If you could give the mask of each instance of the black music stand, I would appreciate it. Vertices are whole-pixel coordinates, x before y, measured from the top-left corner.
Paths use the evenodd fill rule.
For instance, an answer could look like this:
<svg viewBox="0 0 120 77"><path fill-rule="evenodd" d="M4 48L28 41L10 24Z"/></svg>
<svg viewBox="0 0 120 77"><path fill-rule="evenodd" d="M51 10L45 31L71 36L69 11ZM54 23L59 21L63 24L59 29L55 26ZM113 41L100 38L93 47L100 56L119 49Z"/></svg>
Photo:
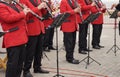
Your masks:
<svg viewBox="0 0 120 77"><path fill-rule="evenodd" d="M87 68L87 64L88 65L94 61L98 64L101 65L101 64L91 57L90 56L90 25L88 25L88 53L87 57L86 57L80 61L80 64L83 60L86 64L86 68ZM98 16L102 13L97 12L99 13L92 14L87 17L82 24L89 24L95 20L97 17L98 19ZM90 58L92 61L90 63ZM85 61L87 58L87 62Z"/></svg>
<svg viewBox="0 0 120 77"><path fill-rule="evenodd" d="M19 28L17 25L16 27L6 30L8 31L0 32L0 37L4 36L7 32L8 33L13 32L18 30Z"/></svg>
<svg viewBox="0 0 120 77"><path fill-rule="evenodd" d="M98 12L97 13L91 14L81 23L84 24L88 24L92 22L97 18L98 18L98 16L102 13Z"/></svg>
<svg viewBox="0 0 120 77"><path fill-rule="evenodd" d="M119 10L116 9L112 14L110 17L110 18L114 18L115 19L114 24L115 28L114 26L114 44L106 53L110 52L112 49L112 52L114 48L115 57L116 55L116 53L119 49L120 51L120 49L116 44L116 33L117 21L117 16L118 18L117 14Z"/></svg>
<svg viewBox="0 0 120 77"><path fill-rule="evenodd" d="M65 77L59 74L59 58L58 51L59 53L58 48L58 32L57 28L71 15L68 13L64 13L62 14L61 14L56 17L51 25L52 26L48 28L55 28L56 30L56 54L57 60L56 58L57 66L57 74L54 76L52 77Z"/></svg>

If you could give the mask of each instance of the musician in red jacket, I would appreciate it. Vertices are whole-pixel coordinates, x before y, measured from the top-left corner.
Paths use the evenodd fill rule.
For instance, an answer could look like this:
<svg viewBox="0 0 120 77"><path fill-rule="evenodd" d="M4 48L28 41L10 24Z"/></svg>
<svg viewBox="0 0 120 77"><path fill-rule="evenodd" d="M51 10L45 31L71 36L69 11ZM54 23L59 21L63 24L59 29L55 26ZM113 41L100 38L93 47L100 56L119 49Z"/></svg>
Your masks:
<svg viewBox="0 0 120 77"><path fill-rule="evenodd" d="M99 17L95 20L92 22L93 29L92 40L92 45L94 49L97 49L104 48L104 46L101 46L100 43L100 39L102 31L103 25L102 26L103 22L103 13L105 13L106 8L107 7L103 4L98 0L97 3L97 8L95 5L91 10L91 12L94 13L100 12L101 13Z"/></svg>
<svg viewBox="0 0 120 77"><path fill-rule="evenodd" d="M92 50L88 50L87 47L87 36L88 24L83 24L81 23L81 19L79 16L78 20L79 26L79 53L82 54L87 54L87 51L91 51ZM78 0L78 2L81 6L82 17L84 21L90 14L90 11L93 6L95 6L95 4L93 3L89 4L88 1L89 0Z"/></svg>
<svg viewBox="0 0 120 77"><path fill-rule="evenodd" d="M41 65L42 57L42 49L43 39L43 35L45 32L44 25L42 21L35 16L29 13L27 16L26 20L27 19L28 36L29 39L27 44L26 47L27 54L26 56L23 71L24 69L23 76L24 77L33 77L31 73L30 74L30 70L32 63L33 62L34 73L50 73L47 71L42 69L41 67L42 63ZM42 17L41 10L42 9L46 7L46 3L39 1L41 0L35 0L37 1L33 0L20 0L21 3L26 5L28 7L35 13ZM33 61L34 60L34 63Z"/></svg>
<svg viewBox="0 0 120 77"><path fill-rule="evenodd" d="M42 11L42 14L45 20L43 22L45 26L45 32L43 42L43 50L49 52L51 51L49 50L55 50L55 48L53 46L53 42L54 32L54 28L49 28L53 21L53 16L52 11L53 11L51 3L51 0L48 0L48 2L46 2L49 8L49 10L45 9Z"/></svg>
<svg viewBox="0 0 120 77"><path fill-rule="evenodd" d="M3 77L21 77L21 75L23 64L24 59L25 55L25 45L27 42L28 40L27 35L26 31L27 33L26 26L27 26L25 18L26 18L26 15L30 10L26 8L24 8L22 12L15 4L11 4L12 0L4 0L0 1L0 20L3 31L8 31L8 30L16 27L19 29L14 30L16 31L10 32L5 34L3 38L3 47L6 48L7 52L7 59L8 57L6 72L6 76Z"/></svg>
<svg viewBox="0 0 120 77"><path fill-rule="evenodd" d="M63 31L64 37L64 42L66 53L66 60L70 63L75 64L79 64L79 60L77 60L75 59L73 53L74 55L74 51L76 39L76 33L78 25L77 27L77 21L76 14L80 12L80 7L75 7L74 2L76 1L72 0L62 0L60 6L60 12L62 13L66 12L70 13L70 18L69 16L61 26L61 30Z"/></svg>

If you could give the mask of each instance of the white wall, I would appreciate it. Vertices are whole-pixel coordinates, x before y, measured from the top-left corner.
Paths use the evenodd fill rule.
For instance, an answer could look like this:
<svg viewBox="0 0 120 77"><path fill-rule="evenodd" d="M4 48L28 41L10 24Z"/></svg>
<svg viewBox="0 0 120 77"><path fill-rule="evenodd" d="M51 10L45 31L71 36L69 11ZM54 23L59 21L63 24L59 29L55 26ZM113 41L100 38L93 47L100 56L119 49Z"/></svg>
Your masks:
<svg viewBox="0 0 120 77"><path fill-rule="evenodd" d="M118 3L120 1L118 0L102 0L102 2L106 4L107 8L110 8L113 3ZM60 2L62 0L51 0L54 1Z"/></svg>
<svg viewBox="0 0 120 77"><path fill-rule="evenodd" d="M109 8L110 8L112 4L117 3L119 3L119 0L102 0L103 4L104 2L108 9Z"/></svg>

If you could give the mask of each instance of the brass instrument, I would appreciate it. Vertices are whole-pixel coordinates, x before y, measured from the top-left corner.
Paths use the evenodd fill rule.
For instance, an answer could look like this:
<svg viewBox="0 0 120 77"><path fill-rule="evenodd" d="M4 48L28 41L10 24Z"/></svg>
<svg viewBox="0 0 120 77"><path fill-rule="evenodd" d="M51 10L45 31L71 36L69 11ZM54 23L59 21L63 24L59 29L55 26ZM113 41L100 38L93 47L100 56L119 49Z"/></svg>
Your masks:
<svg viewBox="0 0 120 77"><path fill-rule="evenodd" d="M60 5L57 0L51 1L52 5L51 3L52 14L54 15L55 18L59 13L60 15Z"/></svg>
<svg viewBox="0 0 120 77"><path fill-rule="evenodd" d="M30 13L32 14L37 18L42 21L44 20L44 18L40 16L31 10ZM19 3L17 1L13 0L13 3L15 3L23 9L25 8Z"/></svg>

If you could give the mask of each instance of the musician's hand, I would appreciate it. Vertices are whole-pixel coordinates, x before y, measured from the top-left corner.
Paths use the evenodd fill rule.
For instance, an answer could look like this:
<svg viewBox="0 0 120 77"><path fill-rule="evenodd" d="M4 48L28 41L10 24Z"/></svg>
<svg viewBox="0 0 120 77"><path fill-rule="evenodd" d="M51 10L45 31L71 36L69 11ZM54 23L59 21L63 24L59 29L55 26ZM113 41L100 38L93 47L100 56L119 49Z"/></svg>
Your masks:
<svg viewBox="0 0 120 77"><path fill-rule="evenodd" d="M120 10L117 14L118 17L120 17Z"/></svg>
<svg viewBox="0 0 120 77"><path fill-rule="evenodd" d="M117 6L117 4L113 4L111 7L111 9L112 9Z"/></svg>
<svg viewBox="0 0 120 77"><path fill-rule="evenodd" d="M47 6L45 2L42 2L42 3L38 5L38 9L46 8Z"/></svg>
<svg viewBox="0 0 120 77"><path fill-rule="evenodd" d="M79 13L81 11L80 7L78 7L74 9L74 11L75 13Z"/></svg>
<svg viewBox="0 0 120 77"><path fill-rule="evenodd" d="M25 15L29 12L32 11L28 8L24 8L23 11Z"/></svg>
<svg viewBox="0 0 120 77"><path fill-rule="evenodd" d="M106 9L106 5L104 4L103 4L101 9L104 10Z"/></svg>
<svg viewBox="0 0 120 77"><path fill-rule="evenodd" d="M81 10L81 5L79 4L78 5L78 6Z"/></svg>
<svg viewBox="0 0 120 77"><path fill-rule="evenodd" d="M44 2L48 2L48 0L43 0Z"/></svg>
<svg viewBox="0 0 120 77"><path fill-rule="evenodd" d="M92 1L91 6L96 6L95 2L93 2Z"/></svg>
<svg viewBox="0 0 120 77"><path fill-rule="evenodd" d="M25 8L29 8L24 4L21 5Z"/></svg>

